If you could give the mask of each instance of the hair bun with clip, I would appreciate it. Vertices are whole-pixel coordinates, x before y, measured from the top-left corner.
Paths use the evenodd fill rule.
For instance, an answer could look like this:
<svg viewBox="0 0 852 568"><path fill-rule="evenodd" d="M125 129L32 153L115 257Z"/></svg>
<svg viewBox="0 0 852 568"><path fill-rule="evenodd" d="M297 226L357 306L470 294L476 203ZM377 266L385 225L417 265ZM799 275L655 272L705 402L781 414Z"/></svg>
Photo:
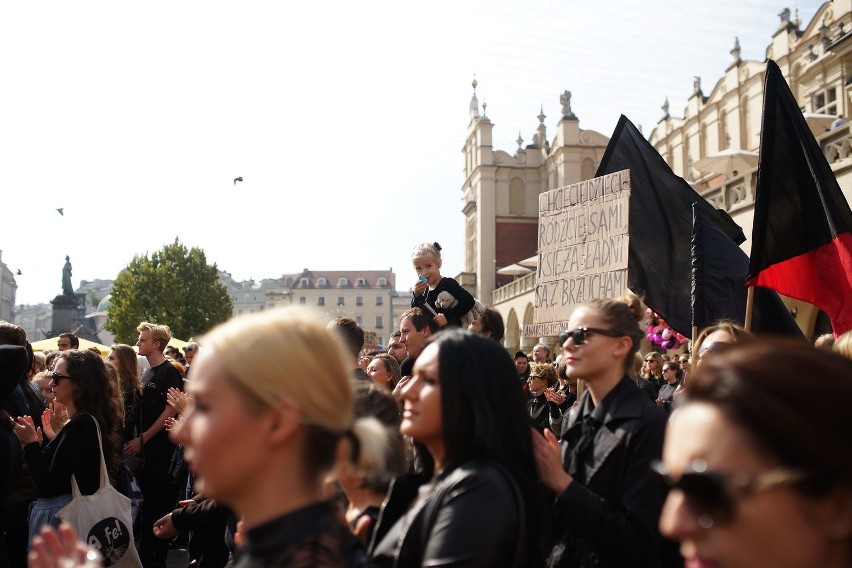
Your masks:
<svg viewBox="0 0 852 568"><path fill-rule="evenodd" d="M440 252L442 249L438 242L434 242L433 245L436 250Z"/></svg>

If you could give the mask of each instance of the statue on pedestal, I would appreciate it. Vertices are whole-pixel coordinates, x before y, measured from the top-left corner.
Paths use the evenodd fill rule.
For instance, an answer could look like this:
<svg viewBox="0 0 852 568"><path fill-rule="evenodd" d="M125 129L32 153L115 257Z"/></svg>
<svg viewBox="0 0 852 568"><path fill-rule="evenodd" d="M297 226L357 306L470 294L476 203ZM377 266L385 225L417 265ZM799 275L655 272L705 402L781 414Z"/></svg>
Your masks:
<svg viewBox="0 0 852 568"><path fill-rule="evenodd" d="M74 292L72 283L71 279L72 271L72 266L70 262L70 256L65 257L66 262L63 268L62 272L63 274L62 279L62 283L63 295L68 296L74 296Z"/></svg>

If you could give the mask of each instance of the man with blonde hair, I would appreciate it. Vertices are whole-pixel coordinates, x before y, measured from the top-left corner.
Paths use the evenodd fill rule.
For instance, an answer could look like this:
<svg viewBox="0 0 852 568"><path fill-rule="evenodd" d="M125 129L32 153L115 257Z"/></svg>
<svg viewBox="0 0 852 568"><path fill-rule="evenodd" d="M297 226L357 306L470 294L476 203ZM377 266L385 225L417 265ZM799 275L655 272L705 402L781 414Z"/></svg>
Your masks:
<svg viewBox="0 0 852 568"><path fill-rule="evenodd" d="M123 453L133 455L140 454L144 456L141 484L144 498L141 516L142 533L139 553L144 567L165 567L168 548L168 542L156 538L153 533L153 524L173 509L177 499L177 490L168 469L175 447L164 428L166 419L175 415L175 410L166 402L169 388L182 388L182 378L176 368L165 358L163 353L172 336L169 326L143 322L136 328L139 333L137 344L139 355L144 356L150 365L141 378L143 389L141 400L137 407L141 413L139 420L142 430L139 436L125 444Z"/></svg>

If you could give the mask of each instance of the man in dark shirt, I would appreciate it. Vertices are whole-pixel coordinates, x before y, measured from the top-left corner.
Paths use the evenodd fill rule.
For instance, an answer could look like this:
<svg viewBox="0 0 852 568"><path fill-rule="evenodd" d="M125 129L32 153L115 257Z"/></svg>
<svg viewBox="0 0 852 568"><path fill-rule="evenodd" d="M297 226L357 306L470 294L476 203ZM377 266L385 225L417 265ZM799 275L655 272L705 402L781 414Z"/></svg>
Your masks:
<svg viewBox="0 0 852 568"><path fill-rule="evenodd" d="M182 388L182 378L176 368L162 354L172 335L168 326L142 322L137 328L139 335L137 345L139 354L147 358L150 365L141 378L143 389L142 398L139 407L141 413L142 435L125 444L124 453L133 455L141 453L144 459L141 478L142 491L144 499L141 516L141 530L140 557L145 568L164 568L168 549L168 542L157 539L153 533L153 526L156 521L173 509L177 500L177 490L169 470L175 447L169 439L164 427L166 419L175 415L175 410L167 404L167 394L170 387Z"/></svg>
<svg viewBox="0 0 852 568"><path fill-rule="evenodd" d="M347 354L351 354L351 361L347 362L352 370L351 372L354 379L370 381L369 375L358 364L360 353L364 343L364 331L356 321L347 317L338 317L328 323L327 328L333 331L341 342Z"/></svg>

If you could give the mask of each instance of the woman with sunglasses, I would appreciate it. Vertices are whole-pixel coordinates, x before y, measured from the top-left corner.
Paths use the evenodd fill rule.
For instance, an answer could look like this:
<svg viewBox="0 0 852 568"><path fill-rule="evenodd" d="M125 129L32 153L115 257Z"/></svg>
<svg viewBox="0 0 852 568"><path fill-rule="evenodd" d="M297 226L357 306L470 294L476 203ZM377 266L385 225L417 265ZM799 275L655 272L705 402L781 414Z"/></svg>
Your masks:
<svg viewBox="0 0 852 568"><path fill-rule="evenodd" d="M803 342L760 341L734 348L705 360L686 385L684 402L674 414L666 438L662 464L655 464L655 470L670 489L660 520L661 532L681 542L681 551L689 566L847 567L852 565L852 454L849 450L852 428L848 415L852 391L852 364L835 354L816 350Z"/></svg>
<svg viewBox="0 0 852 568"><path fill-rule="evenodd" d="M696 354L696 367L699 367L704 359L715 354L721 353L736 344L748 343L754 339L753 335L738 323L728 320L719 320L714 324L702 330L697 336L693 349Z"/></svg>
<svg viewBox="0 0 852 568"><path fill-rule="evenodd" d="M421 472L395 479L380 515L371 550L372 566L417 567L428 566L534 567L541 564L535 466L531 444L531 432L521 393L517 386L517 374L507 353L496 341L468 331L448 330L436 335L417 358L412 379L403 389L404 412L400 431L420 444L423 467Z"/></svg>
<svg viewBox="0 0 852 568"><path fill-rule="evenodd" d="M659 566L661 541L657 528L658 515L664 498L663 490L650 486L650 463L661 455L666 416L633 382L629 376L643 333L638 324L643 313L621 301L595 300L576 308L569 319L569 328L563 348L567 375L584 380L588 388L568 420L562 439L567 448L563 456L555 435L548 430L534 437L535 454L541 480L557 496L551 525L558 535L550 551L549 566Z"/></svg>
<svg viewBox="0 0 852 568"><path fill-rule="evenodd" d="M670 412L673 398L677 389L681 385L682 372L678 363L671 361L663 364L663 378L666 382L660 389L655 402L657 406L661 407L668 412Z"/></svg>
<svg viewBox="0 0 852 568"><path fill-rule="evenodd" d="M645 356L644 363L641 374L641 378L647 381L653 386L656 394L665 383L662 373L662 368L664 361L660 353L652 351Z"/></svg>
<svg viewBox="0 0 852 568"><path fill-rule="evenodd" d="M29 516L29 538L35 536L43 524L59 525L55 514L71 501L71 477L74 476L82 495L91 495L100 488L100 446L97 435L99 426L104 457L109 473L115 473L121 461L118 432L122 419L119 400L101 357L90 351L69 350L62 352L56 361L52 375L52 386L56 401L65 404L70 420L52 440L42 447L42 432L28 415L16 420L15 431L19 438L35 485L37 498Z"/></svg>

